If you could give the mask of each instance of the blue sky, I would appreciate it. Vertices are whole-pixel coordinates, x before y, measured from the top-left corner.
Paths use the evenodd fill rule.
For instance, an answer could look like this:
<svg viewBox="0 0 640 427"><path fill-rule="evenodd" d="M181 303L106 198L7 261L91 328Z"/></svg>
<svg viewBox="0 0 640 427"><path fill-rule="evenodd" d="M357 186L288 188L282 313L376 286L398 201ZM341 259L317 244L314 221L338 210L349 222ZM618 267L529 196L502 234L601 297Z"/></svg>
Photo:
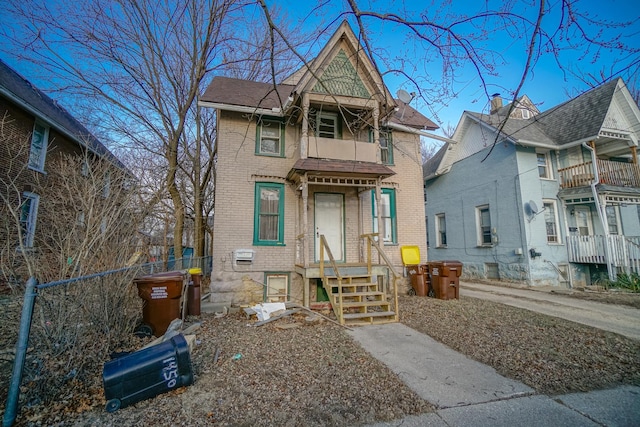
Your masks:
<svg viewBox="0 0 640 427"><path fill-rule="evenodd" d="M607 75L619 75L624 66L634 62L634 66L621 77L629 80L629 71L636 74L640 72L640 4L639 0L610 0L606 2L591 0L577 0L577 5L582 12L587 12L590 19L617 22L633 21L631 25L597 34L595 27L586 25L584 30L593 38L604 39L614 34L622 34L620 41L637 49L632 55L615 50L600 50L596 56L593 49L585 56L585 46L572 47L563 42L559 47L557 59L553 53L544 53L537 62L523 85L520 95L527 94L541 110L545 110L589 89L589 85L573 74L591 73L599 77L601 70ZM485 42L484 47L498 51L502 57L496 62L496 71L500 76L485 76L486 88L471 67L456 68L457 75L447 94L427 105L428 101L417 99L411 104L438 123L456 125L463 111L486 111L489 104L488 94L499 93L507 99L518 86L526 60L524 53L524 38L515 37L512 33L499 32ZM390 24L378 24L369 19L368 23L373 45L385 51L380 55L399 56L419 67L411 72L414 76L426 78L419 83L422 90L426 92L439 90L440 62L424 63L421 50L416 48ZM271 0L268 4L280 6L289 17L291 23L300 25L305 29L332 25L328 31L318 37L317 43L310 49L316 53L335 27L345 17L339 13L349 9L345 0L334 0L302 2L295 0ZM436 9L442 4L459 14L460 8L469 15L475 7L495 9L502 3L491 0L481 1L457 0L448 6L442 2L386 0L371 0L359 3L361 8L369 7L382 12L407 14L424 9L423 16L435 19ZM416 89L407 78L401 75L385 74L385 82L394 95L399 88L412 92ZM542 24L549 32L559 16L554 13L544 16ZM535 18L538 7L533 0L525 3L530 5L520 11ZM400 66L401 60L387 64L378 62L383 72L390 67ZM553 7L557 7L560 1L546 1ZM574 42L578 40L574 33L570 41ZM426 82L430 77L434 82Z"/></svg>
<svg viewBox="0 0 640 427"><path fill-rule="evenodd" d="M525 63L524 47L526 38L515 36L516 27L492 35L479 47L499 53L494 63L498 77L483 73L486 87L470 65L459 64L455 68L455 79L444 82L441 77L442 63L432 51L425 54L424 47L389 23L367 19L368 33L377 55L376 59L391 93L396 94L399 88L411 92L421 92L426 96L413 100L412 105L441 126L455 126L464 110L487 112L490 93L500 93L506 100L518 86ZM621 42L635 48L636 52L629 55L616 50L603 50L595 57L592 50L584 59L584 45L571 49L563 42L557 58L551 53L544 53L528 76L519 95L526 94L541 110L545 110L589 89L589 85L575 77L573 73L591 73L598 75L602 69L609 75L618 76L623 64L636 63L631 69L637 76L640 72L640 0L609 0L605 2L593 0L571 0L583 11L587 11L590 18L615 22L633 21L628 27L614 30L623 34ZM280 13L288 15L288 24L296 28L299 33L310 35L315 41L300 51L308 58L313 57L343 19L348 16L343 13L349 9L346 0L267 0L268 6L280 8ZM462 11L470 15L480 10L499 8L503 2L492 0L419 1L415 0L358 0L360 8L368 7L379 12L395 13L418 20L430 19L440 24L449 24L447 12L458 14ZM4 54L2 58L42 89L48 89L36 77L31 64L14 62ZM520 13L535 19L537 12L536 0L519 0ZM595 39L604 39L615 33L611 29L598 36L596 28L587 26L584 30ZM543 26L549 30L559 17L553 13L544 17ZM401 68L411 75L417 85L399 73L385 73L391 68ZM257 18L262 19L258 5L246 12ZM482 32L482 28L460 25L460 29ZM556 7L564 0L547 0L546 4ZM629 73L621 75L629 82ZM350 20L356 31L354 19ZM569 41L578 40L574 35ZM635 84L640 85L640 76ZM563 68L558 67L558 60Z"/></svg>

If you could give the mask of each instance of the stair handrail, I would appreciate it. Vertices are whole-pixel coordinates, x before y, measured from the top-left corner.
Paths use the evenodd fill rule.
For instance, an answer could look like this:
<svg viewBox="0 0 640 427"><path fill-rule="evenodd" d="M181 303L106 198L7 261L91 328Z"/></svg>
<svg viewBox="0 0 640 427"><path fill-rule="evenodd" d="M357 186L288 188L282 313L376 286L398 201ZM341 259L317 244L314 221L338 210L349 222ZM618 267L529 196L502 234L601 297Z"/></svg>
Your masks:
<svg viewBox="0 0 640 427"><path fill-rule="evenodd" d="M338 284L338 313L336 313L339 323L344 325L343 312L342 283L342 279L333 255L324 235L322 234L318 237L320 237L320 275L323 278L324 286L330 296L331 294L331 286L327 282L324 272L324 252L326 249L329 261L334 271Z"/></svg>
<svg viewBox="0 0 640 427"><path fill-rule="evenodd" d="M379 257L381 257L391 273L393 277L392 283L393 287L395 320L399 322L398 299L397 280L400 276L393 266L387 255L380 247L378 242L374 238L379 236L379 233L370 233L359 236L362 238L366 238L368 242L367 247L367 265L369 276L372 272L372 264L371 257L372 253L371 248L375 247L378 253Z"/></svg>

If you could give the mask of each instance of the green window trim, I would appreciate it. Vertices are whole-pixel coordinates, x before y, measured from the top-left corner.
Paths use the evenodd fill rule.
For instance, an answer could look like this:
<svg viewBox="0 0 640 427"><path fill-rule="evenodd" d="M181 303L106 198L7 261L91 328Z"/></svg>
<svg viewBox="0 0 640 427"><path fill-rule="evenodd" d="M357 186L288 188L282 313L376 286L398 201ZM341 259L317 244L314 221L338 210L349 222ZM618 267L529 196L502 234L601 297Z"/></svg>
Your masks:
<svg viewBox="0 0 640 427"><path fill-rule="evenodd" d="M386 195L390 201L388 202L389 208L389 216L383 216L383 225L387 223L384 218L388 218L388 223L391 229L390 239L385 239L383 236L383 245L397 245L397 224L396 209L395 190L384 188L381 191L381 198L385 198ZM374 233L378 232L377 209L375 195L375 190L372 190L372 203L373 225L373 229Z"/></svg>
<svg viewBox="0 0 640 427"><path fill-rule="evenodd" d="M285 124L283 120L279 118L267 117L259 117L256 123L256 137L255 154L258 155L276 157L284 157L285 135ZM268 150L264 149L269 146L265 143L271 142L272 143L276 141L276 136L277 132L272 132L269 135L269 130L275 130L276 126L279 131L279 139L277 139L278 146Z"/></svg>
<svg viewBox="0 0 640 427"><path fill-rule="evenodd" d="M284 184L263 182L256 182L255 187L254 218L254 233L253 244L257 246L284 246Z"/></svg>
<svg viewBox="0 0 640 427"><path fill-rule="evenodd" d="M380 156L382 164L389 165L394 165L393 150L393 134L391 129L387 128L380 128L379 133ZM369 134L369 142L372 143L374 142L374 129L370 127ZM386 140L384 137L386 134Z"/></svg>

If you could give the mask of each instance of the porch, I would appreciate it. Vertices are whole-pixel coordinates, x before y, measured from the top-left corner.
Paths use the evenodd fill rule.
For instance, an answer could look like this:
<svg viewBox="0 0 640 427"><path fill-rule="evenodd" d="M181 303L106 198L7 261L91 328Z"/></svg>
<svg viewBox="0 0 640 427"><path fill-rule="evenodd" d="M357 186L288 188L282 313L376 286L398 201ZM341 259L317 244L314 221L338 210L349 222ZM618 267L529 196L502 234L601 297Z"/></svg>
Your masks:
<svg viewBox="0 0 640 427"><path fill-rule="evenodd" d="M612 235L607 236L601 235L589 235L585 236L567 236L568 261L573 263L596 264L607 264L606 251L606 247L607 241L609 246L611 254L611 264L622 271L627 272L632 272L640 274L640 237L636 236Z"/></svg>
<svg viewBox="0 0 640 427"><path fill-rule="evenodd" d="M596 165L597 171L593 170L593 161L586 162L564 168L558 169L558 176L561 189L582 187L591 185L594 181L596 172L599 178L599 183L617 187L631 187L640 188L640 167L638 164L607 160L597 159Z"/></svg>

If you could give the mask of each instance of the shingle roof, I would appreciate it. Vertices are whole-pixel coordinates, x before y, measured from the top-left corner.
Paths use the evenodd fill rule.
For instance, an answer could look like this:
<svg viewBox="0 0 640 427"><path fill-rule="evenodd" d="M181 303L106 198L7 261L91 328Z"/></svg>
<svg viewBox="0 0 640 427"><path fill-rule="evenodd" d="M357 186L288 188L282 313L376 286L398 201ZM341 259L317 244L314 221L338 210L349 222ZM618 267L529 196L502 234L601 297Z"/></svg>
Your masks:
<svg viewBox="0 0 640 427"><path fill-rule="evenodd" d="M446 152L449 147L449 143L445 143L435 154L433 157L423 164L423 180L427 180L435 177L436 172Z"/></svg>
<svg viewBox="0 0 640 427"><path fill-rule="evenodd" d="M432 121L416 110L408 104L406 104L397 98L395 101L398 106L398 110L393 115L390 121L410 127L418 129L422 129L433 130L438 129L438 126Z"/></svg>
<svg viewBox="0 0 640 427"><path fill-rule="evenodd" d="M25 79L0 59L0 94L16 101L31 109L32 113L52 126L58 131L67 135L80 145L85 146L94 153L112 160L120 167L124 168L123 164L95 137L65 109L52 99Z"/></svg>
<svg viewBox="0 0 640 427"><path fill-rule="evenodd" d="M503 133L517 140L532 141L558 146L577 141L597 135L604 121L612 100L613 95L620 79L615 79L583 94L526 120L509 118L502 129ZM498 129L506 116L499 114L504 110L504 106L497 114L490 115L468 112L468 114Z"/></svg>
<svg viewBox="0 0 640 427"><path fill-rule="evenodd" d="M275 86L271 83L258 82L220 76L216 76L201 97L201 101L256 108L262 108L269 109L282 107L293 90L295 86L291 85L281 84Z"/></svg>
<svg viewBox="0 0 640 427"><path fill-rule="evenodd" d="M271 83L258 82L220 76L216 76L201 97L200 101L245 107L269 109L280 108L284 105L296 86L286 84L279 84L275 86ZM436 124L409 105L396 100L399 108L390 119L391 122L401 124L412 128L434 130L438 128Z"/></svg>
<svg viewBox="0 0 640 427"><path fill-rule="evenodd" d="M363 176L376 177L381 176L386 177L395 175L395 172L386 166L381 164L354 161L311 158L297 160L291 170L299 173L309 171L324 173L338 174L342 173L355 174Z"/></svg>

